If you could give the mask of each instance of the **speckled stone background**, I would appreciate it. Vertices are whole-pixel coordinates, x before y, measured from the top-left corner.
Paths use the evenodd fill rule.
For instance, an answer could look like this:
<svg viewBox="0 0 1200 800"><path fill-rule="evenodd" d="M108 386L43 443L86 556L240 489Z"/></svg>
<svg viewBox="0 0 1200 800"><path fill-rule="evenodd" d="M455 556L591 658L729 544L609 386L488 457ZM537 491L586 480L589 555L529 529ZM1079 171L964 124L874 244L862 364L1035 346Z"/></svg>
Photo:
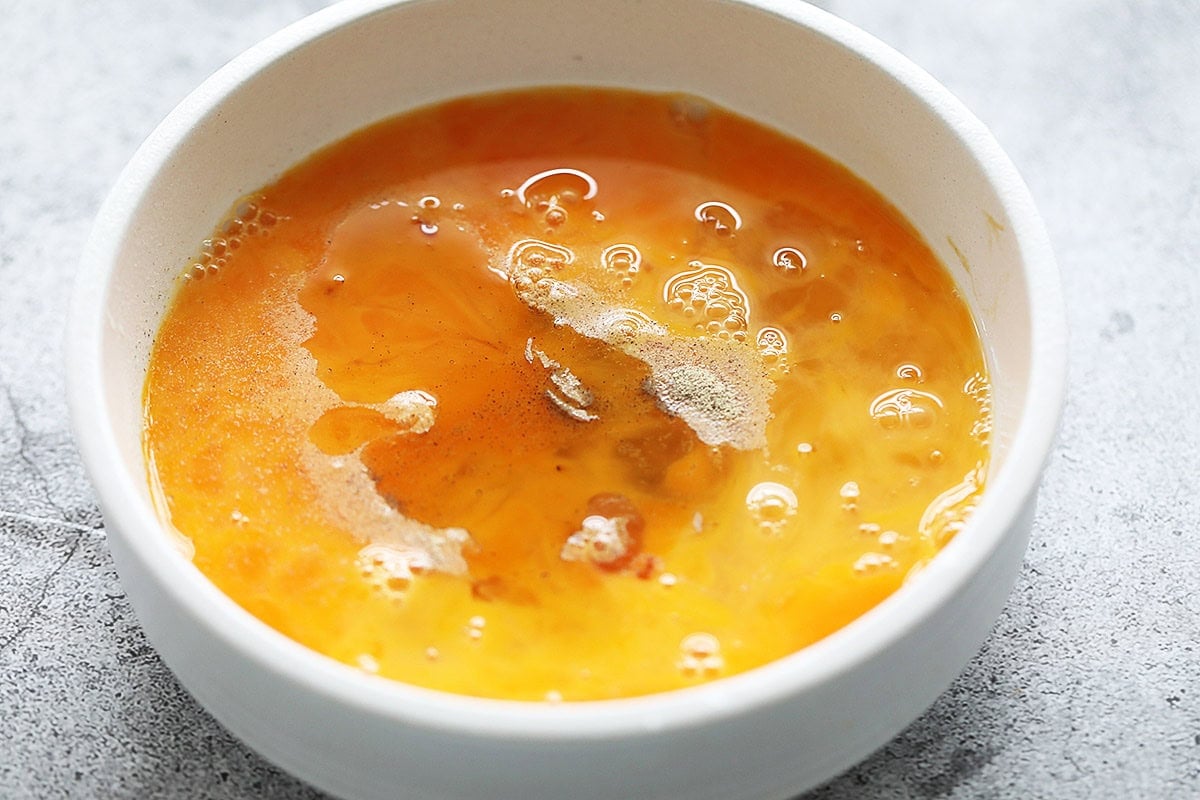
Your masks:
<svg viewBox="0 0 1200 800"><path fill-rule="evenodd" d="M939 78L991 127L1028 182L1048 225L1060 261L1072 331L1070 392L1060 444L1051 459L1026 565L1002 617L977 658L925 715L872 758L809 796L809 800L876 798L1195 798L1200 796L1200 301L1200 7L1198 0L991 0L828 0L823 6L878 35ZM321 2L0 0L0 798L320 798L319 794L268 765L225 732L183 691L143 638L111 564L102 523L69 434L60 348L69 288L91 220L121 167L161 118L203 78L250 44L320 6Z"/></svg>

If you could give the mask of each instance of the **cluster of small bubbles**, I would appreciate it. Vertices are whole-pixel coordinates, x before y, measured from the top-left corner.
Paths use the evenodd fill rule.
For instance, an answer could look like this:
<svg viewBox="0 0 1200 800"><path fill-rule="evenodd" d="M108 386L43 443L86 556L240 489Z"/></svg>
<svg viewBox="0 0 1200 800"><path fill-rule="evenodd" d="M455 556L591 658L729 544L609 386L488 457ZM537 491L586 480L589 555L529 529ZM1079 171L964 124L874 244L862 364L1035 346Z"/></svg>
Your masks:
<svg viewBox="0 0 1200 800"><path fill-rule="evenodd" d="M684 637L680 645L680 654L677 664L678 669L686 675L699 677L718 673L724 666L724 660L720 652L720 641L711 633L697 632Z"/></svg>
<svg viewBox="0 0 1200 800"><path fill-rule="evenodd" d="M631 538L628 528L628 519L618 516L610 517L598 514L592 514L583 519L579 530L569 536L560 553L560 557L565 561L591 563L601 565L613 564L626 557L631 545Z"/></svg>
<svg viewBox="0 0 1200 800"><path fill-rule="evenodd" d="M492 269L504 278L511 281L518 292L528 291L545 278L549 272L561 270L565 266L573 263L575 259L574 252L565 247L537 239L530 238L518 241L510 249L506 259L506 271Z"/></svg>
<svg viewBox="0 0 1200 800"><path fill-rule="evenodd" d="M782 274L798 274L806 270L808 265L806 256L799 249L792 247L781 247L775 251L772 257L772 263Z"/></svg>
<svg viewBox="0 0 1200 800"><path fill-rule="evenodd" d="M776 367L783 371L787 371L786 357L789 349L786 335L782 330L772 327L763 327L756 336L756 345L764 363L769 367Z"/></svg>
<svg viewBox="0 0 1200 800"><path fill-rule="evenodd" d="M362 577L384 594L395 599L401 599L409 587L414 577L432 568L432 564L427 554L381 544L371 544L361 549L358 554L356 563Z"/></svg>
<svg viewBox="0 0 1200 800"><path fill-rule="evenodd" d="M708 201L698 205L694 210L694 218L708 230L719 236L725 237L732 236L734 232L741 229L743 223L740 214L729 204L719 201Z"/></svg>
<svg viewBox="0 0 1200 800"><path fill-rule="evenodd" d="M633 280L640 270L642 262L642 255L638 248L632 244L618 243L605 248L601 254L601 262L603 267L614 275L622 286L627 287L632 285Z"/></svg>
<svg viewBox="0 0 1200 800"><path fill-rule="evenodd" d="M232 252L241 247L246 237L264 234L277 223L278 219L273 213L260 210L256 203L244 202L235 209L234 216L224 221L218 228L221 236L202 241L200 257L185 270L184 278L198 279L210 274L214 274L227 265Z"/></svg>
<svg viewBox="0 0 1200 800"><path fill-rule="evenodd" d="M870 536L875 536L879 534L882 529L878 523L865 522L858 525L858 529L860 533Z"/></svg>
<svg viewBox="0 0 1200 800"><path fill-rule="evenodd" d="M749 306L748 297L738 284L732 272L723 266L706 264L699 261L690 261L688 270L678 273L667 281L663 295L668 307L695 321L695 330L721 338L745 342L749 319Z"/></svg>
<svg viewBox="0 0 1200 800"><path fill-rule="evenodd" d="M805 455L814 452L814 446L808 442L801 442L797 444L796 449L799 454Z"/></svg>
<svg viewBox="0 0 1200 800"><path fill-rule="evenodd" d="M474 641L480 640L483 635L483 631L486 626L486 619L481 616L477 615L471 617L464 629L464 631L468 638Z"/></svg>
<svg viewBox="0 0 1200 800"><path fill-rule="evenodd" d="M853 566L853 570L859 574L865 574L877 571L883 568L895 566L897 562L893 557L887 554L874 552L867 552L857 559Z"/></svg>
<svg viewBox="0 0 1200 800"><path fill-rule="evenodd" d="M855 251L860 254L865 254L867 251L866 245L862 239L855 239Z"/></svg>
<svg viewBox="0 0 1200 800"><path fill-rule="evenodd" d="M233 522L239 525L244 525L249 521L249 517L239 510L235 508L230 515Z"/></svg>
<svg viewBox="0 0 1200 800"><path fill-rule="evenodd" d="M969 434L985 445L990 438L992 430L992 390L990 382L980 373L976 373L964 383L963 392L976 402L978 410L978 415Z"/></svg>
<svg viewBox="0 0 1200 800"><path fill-rule="evenodd" d="M924 382L924 373L918 365L910 363L903 363L898 366L895 373L898 378L905 381L911 381L919 384Z"/></svg>
<svg viewBox="0 0 1200 800"><path fill-rule="evenodd" d="M373 674L378 674L380 667L378 662L374 657L369 654L363 653L358 656L356 660L358 667L366 672Z"/></svg>
<svg viewBox="0 0 1200 800"><path fill-rule="evenodd" d="M798 499L793 490L780 483L765 481L757 484L751 488L745 499L747 510L762 529L776 534L798 510Z"/></svg>
<svg viewBox="0 0 1200 800"><path fill-rule="evenodd" d="M928 540L939 545L948 541L960 531L974 512L982 484L985 467L980 461L961 481L938 495L924 511L918 525L918 532Z"/></svg>
<svg viewBox="0 0 1200 800"><path fill-rule="evenodd" d="M854 481L846 481L838 492L842 500L842 506L844 510L853 511L857 509L857 504L861 493L859 485Z"/></svg>
<svg viewBox="0 0 1200 800"><path fill-rule="evenodd" d="M645 335L660 336L666 334L666 329L646 314L635 309L615 308L597 315L595 322L594 329L603 333L603 338L607 341L636 341Z"/></svg>
<svg viewBox="0 0 1200 800"><path fill-rule="evenodd" d="M894 429L904 425L918 428L927 428L934 424L939 411L945 407L937 395L919 390L905 388L887 391L875 398L869 408L870 416L886 429Z"/></svg>

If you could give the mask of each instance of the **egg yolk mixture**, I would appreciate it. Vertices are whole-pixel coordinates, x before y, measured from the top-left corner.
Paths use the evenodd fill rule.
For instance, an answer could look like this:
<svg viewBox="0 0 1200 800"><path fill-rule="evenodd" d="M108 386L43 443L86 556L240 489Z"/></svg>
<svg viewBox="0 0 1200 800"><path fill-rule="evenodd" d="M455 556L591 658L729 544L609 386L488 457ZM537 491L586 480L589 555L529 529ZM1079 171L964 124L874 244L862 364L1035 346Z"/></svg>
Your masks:
<svg viewBox="0 0 1200 800"><path fill-rule="evenodd" d="M894 591L962 527L982 491L988 455L990 391L976 328L952 281L910 225L878 194L843 168L793 140L694 98L596 89L541 89L468 98L429 107L371 126L315 154L239 204L187 268L153 348L145 390L145 448L154 497L198 568L237 603L287 636L358 669L408 683L467 695L550 701L623 697L674 689L753 668L798 650L845 625Z"/></svg>

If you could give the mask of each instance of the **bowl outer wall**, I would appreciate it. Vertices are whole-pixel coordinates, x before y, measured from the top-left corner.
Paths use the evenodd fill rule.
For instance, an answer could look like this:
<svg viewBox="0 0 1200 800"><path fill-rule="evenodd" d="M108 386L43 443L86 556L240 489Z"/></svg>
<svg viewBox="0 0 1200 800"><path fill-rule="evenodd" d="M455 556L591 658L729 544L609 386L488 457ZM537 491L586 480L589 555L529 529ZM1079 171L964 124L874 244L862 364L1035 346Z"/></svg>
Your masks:
<svg viewBox="0 0 1200 800"><path fill-rule="evenodd" d="M493 3L422 0L392 6L371 0L332 7L278 34L231 63L181 104L137 153L102 210L85 253L68 335L69 388L75 434L108 524L114 558L148 636L191 692L228 727L269 758L318 785L348 797L409 797L608 796L783 797L836 773L894 735L944 688L978 646L1002 605L1021 562L1038 476L1052 441L1064 390L1065 338L1057 276L1044 232L1020 179L982 125L924 73L867 35L815 9L794 4L716 2L602 2L572 8L568 25L560 4L523 0L504 7L506 17L539 18L541 31L580 25L589 31L578 62L560 37L517 67L488 71L460 64L441 80L396 98L385 80L363 88L365 98L291 114L281 88L336 50L347 72L376 54L369 36L419 29L425 42L462 33L462 21L475 14L492 32L505 29ZM700 18L691 43L724 42L718 32L756 30L763 48L838 66L822 87L806 89L806 102L856 100L847 87L876 94L878 116L896 126L886 141L842 108L805 123L801 137L858 171L914 219L954 272L956 248L970 256L956 273L993 346L1015 350L992 358L997 383L998 461L976 519L916 580L849 627L800 653L746 674L685 691L632 700L553 707L460 698L373 679L309 652L243 613L170 547L150 504L138 438L116 433L140 428L140 387L145 358L179 265L233 200L321 145L373 120L460 89L462 93L533 83L601 83L693 91L786 130L797 125L739 101L746 76L735 68L749 45L699 48L710 61L729 68L703 82L672 61L688 54L654 54L666 67L649 83L637 58L620 49L634 36L604 40L605 20L638 15L646 42L677 29L684 9ZM244 183L230 192L198 191L164 218L161 174L199 150L232 146L210 139L252 106L274 125L290 124L308 133L265 157L252 146L226 153ZM921 225L921 208L964 193L985 198L1004 235L968 226L942 238ZM964 164L913 188L905 132L913 148L931 146ZM788 93L786 64L760 90ZM987 266L990 257L1022 266L1017 277ZM158 265L142 263L148 252L158 253Z"/></svg>

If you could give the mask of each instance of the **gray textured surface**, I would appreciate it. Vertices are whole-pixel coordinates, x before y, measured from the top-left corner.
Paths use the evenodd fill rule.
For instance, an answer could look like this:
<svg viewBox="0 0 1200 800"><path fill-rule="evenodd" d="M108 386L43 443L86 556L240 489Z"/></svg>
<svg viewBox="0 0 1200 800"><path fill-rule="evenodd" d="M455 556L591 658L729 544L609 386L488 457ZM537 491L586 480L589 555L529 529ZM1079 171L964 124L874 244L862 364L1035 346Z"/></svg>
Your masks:
<svg viewBox="0 0 1200 800"><path fill-rule="evenodd" d="M822 4L897 47L947 85L992 128L1027 180L1051 231L1063 273L1072 331L1070 394L1062 438L1050 464L1027 564L1005 611L981 653L935 706L877 755L810 796L814 800L862 798L1190 798L1200 796L1200 418L1200 2L998 0L984 5L938 0L833 0ZM229 736L187 696L144 641L112 569L99 516L69 436L59 343L70 281L92 217L126 159L172 106L214 69L258 39L321 4L316 1L175 3L0 0L0 620L0 797L316 798L320 795L267 765Z"/></svg>

